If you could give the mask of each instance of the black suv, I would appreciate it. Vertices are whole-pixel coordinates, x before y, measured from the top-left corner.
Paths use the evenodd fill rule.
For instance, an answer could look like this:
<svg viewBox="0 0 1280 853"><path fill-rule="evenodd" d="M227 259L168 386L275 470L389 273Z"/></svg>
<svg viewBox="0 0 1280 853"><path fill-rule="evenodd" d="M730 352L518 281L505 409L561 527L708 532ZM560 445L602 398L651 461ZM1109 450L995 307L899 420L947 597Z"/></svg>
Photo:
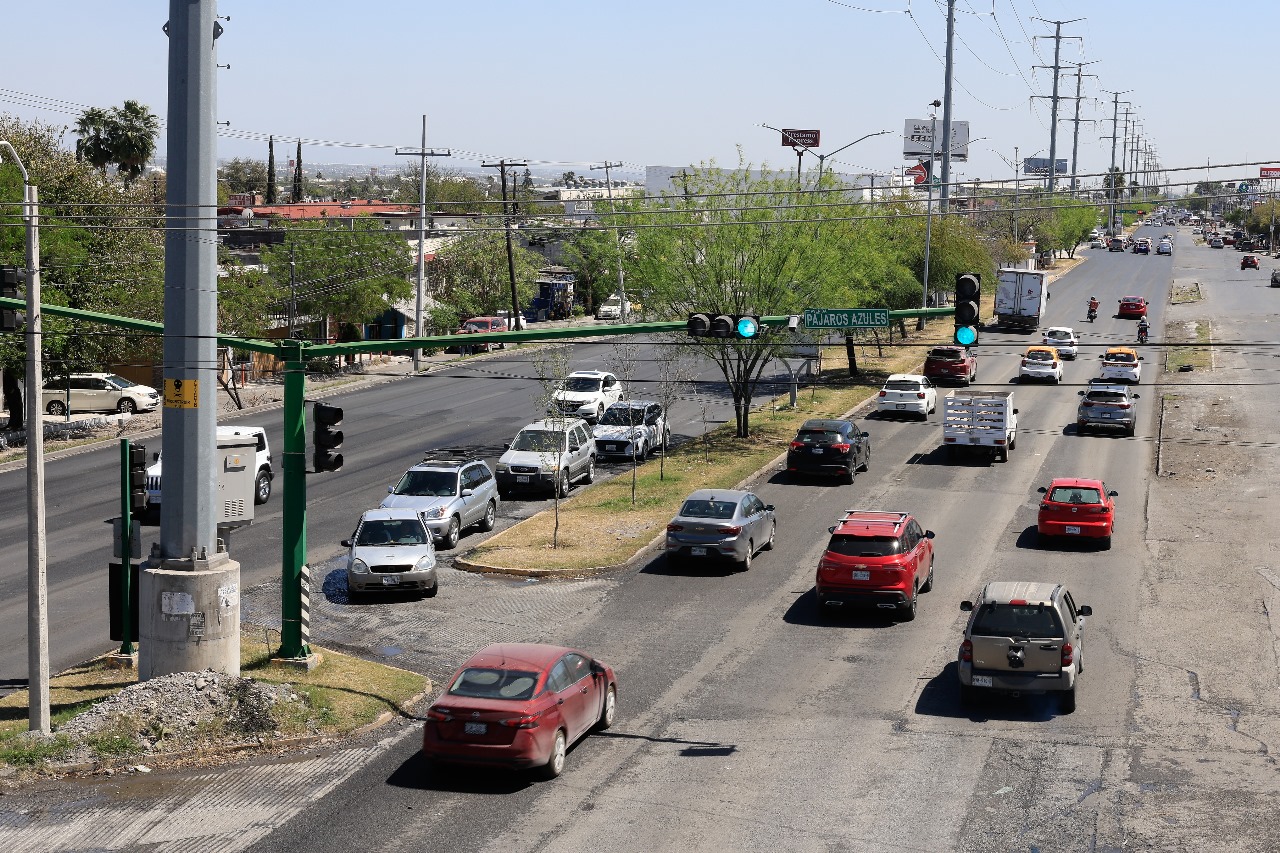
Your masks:
<svg viewBox="0 0 1280 853"><path fill-rule="evenodd" d="M861 430L855 422L849 420L829 419L813 419L805 422L790 445L787 456L787 471L794 474L819 474L836 475L845 483L852 483L855 471L867 471L872 451L869 434Z"/></svg>

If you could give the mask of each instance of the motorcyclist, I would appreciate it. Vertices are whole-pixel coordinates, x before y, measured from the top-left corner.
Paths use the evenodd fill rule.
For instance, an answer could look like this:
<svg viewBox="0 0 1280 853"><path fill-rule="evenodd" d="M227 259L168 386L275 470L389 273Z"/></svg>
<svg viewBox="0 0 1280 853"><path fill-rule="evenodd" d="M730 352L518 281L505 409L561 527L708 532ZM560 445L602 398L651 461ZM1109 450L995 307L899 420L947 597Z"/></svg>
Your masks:
<svg viewBox="0 0 1280 853"><path fill-rule="evenodd" d="M1147 339L1149 332L1149 324L1147 319L1145 316L1139 319L1137 328L1139 340L1144 341Z"/></svg>
<svg viewBox="0 0 1280 853"><path fill-rule="evenodd" d="M1096 296L1090 296L1088 303L1088 312L1096 314L1099 308L1100 303Z"/></svg>

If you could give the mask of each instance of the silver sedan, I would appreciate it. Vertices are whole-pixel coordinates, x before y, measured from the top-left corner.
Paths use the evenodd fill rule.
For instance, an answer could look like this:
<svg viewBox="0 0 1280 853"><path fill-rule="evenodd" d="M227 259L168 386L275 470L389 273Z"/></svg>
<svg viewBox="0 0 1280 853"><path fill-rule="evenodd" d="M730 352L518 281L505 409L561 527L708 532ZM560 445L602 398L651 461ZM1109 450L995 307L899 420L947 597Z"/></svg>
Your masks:
<svg viewBox="0 0 1280 853"><path fill-rule="evenodd" d="M772 549L776 532L776 520L773 506L764 504L753 492L705 489L696 491L687 498L676 517L667 525L665 554L671 564L681 560L729 559L737 563L743 571L749 569L756 552Z"/></svg>
<svg viewBox="0 0 1280 853"><path fill-rule="evenodd" d="M353 538L340 543L350 549L347 572L348 596L352 599L365 592L384 590L414 590L433 597L438 589L436 557L432 535L419 514L409 508L383 508L364 512Z"/></svg>

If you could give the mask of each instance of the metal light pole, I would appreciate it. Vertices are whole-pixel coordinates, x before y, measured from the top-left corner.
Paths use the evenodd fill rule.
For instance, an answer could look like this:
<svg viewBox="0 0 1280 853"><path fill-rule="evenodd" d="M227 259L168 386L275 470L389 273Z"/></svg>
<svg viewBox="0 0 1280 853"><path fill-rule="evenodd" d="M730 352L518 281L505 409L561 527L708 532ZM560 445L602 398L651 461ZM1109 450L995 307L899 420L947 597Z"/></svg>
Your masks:
<svg viewBox="0 0 1280 853"><path fill-rule="evenodd" d="M936 140L936 109L943 104L938 99L931 103L930 164L928 182L927 211L922 296L922 309L928 308L928 300L930 261L934 175L935 154L937 149ZM917 323L917 331L924 331L926 322L925 314L920 314Z"/></svg>
<svg viewBox="0 0 1280 853"><path fill-rule="evenodd" d="M397 155L416 156L420 158L419 209L417 236L414 335L421 337L423 333L422 324L425 271L426 206L426 168L427 156L450 156L450 151L438 152L426 149L426 137L427 117L424 113L422 120L421 146L419 150L395 150ZM415 373L420 370L421 349L415 348L412 352L413 369Z"/></svg>
<svg viewBox="0 0 1280 853"><path fill-rule="evenodd" d="M618 277L618 287L617 294L620 301L620 322L627 323L629 312L629 303L625 296L623 262L620 228L615 227L615 242L617 254ZM613 201L611 177L611 168L621 167L623 162L611 163L606 160L602 166L588 166L589 170L604 170L606 174L606 186L611 214L615 212Z"/></svg>
<svg viewBox="0 0 1280 853"><path fill-rule="evenodd" d="M818 181L818 186L820 187L823 174L825 160L869 138L894 132L891 130L883 130L875 133L868 134L827 154L816 154L819 160Z"/></svg>
<svg viewBox="0 0 1280 853"><path fill-rule="evenodd" d="M38 188L30 183L25 167L13 146L8 141L0 140L0 148L7 149L23 180L23 217L25 225L26 279L25 388L28 554L28 650L29 730L48 734L50 730L50 711L47 594L47 545L45 525L45 490L43 444L42 379L42 329L39 257L38 210Z"/></svg>

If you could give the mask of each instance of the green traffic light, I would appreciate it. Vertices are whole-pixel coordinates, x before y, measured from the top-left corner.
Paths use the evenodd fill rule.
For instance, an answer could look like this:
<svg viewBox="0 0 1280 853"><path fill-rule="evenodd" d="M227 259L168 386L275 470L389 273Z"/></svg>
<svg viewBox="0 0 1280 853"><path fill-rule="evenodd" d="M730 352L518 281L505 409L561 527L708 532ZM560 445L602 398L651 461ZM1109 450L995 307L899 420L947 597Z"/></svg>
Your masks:
<svg viewBox="0 0 1280 853"><path fill-rule="evenodd" d="M754 317L742 317L738 320L736 328L737 335L742 338L752 338L756 337L759 331L759 323Z"/></svg>
<svg viewBox="0 0 1280 853"><path fill-rule="evenodd" d="M973 344L977 341L978 334L976 328L971 326L960 326L955 328L954 339L956 343L965 346L969 346Z"/></svg>

